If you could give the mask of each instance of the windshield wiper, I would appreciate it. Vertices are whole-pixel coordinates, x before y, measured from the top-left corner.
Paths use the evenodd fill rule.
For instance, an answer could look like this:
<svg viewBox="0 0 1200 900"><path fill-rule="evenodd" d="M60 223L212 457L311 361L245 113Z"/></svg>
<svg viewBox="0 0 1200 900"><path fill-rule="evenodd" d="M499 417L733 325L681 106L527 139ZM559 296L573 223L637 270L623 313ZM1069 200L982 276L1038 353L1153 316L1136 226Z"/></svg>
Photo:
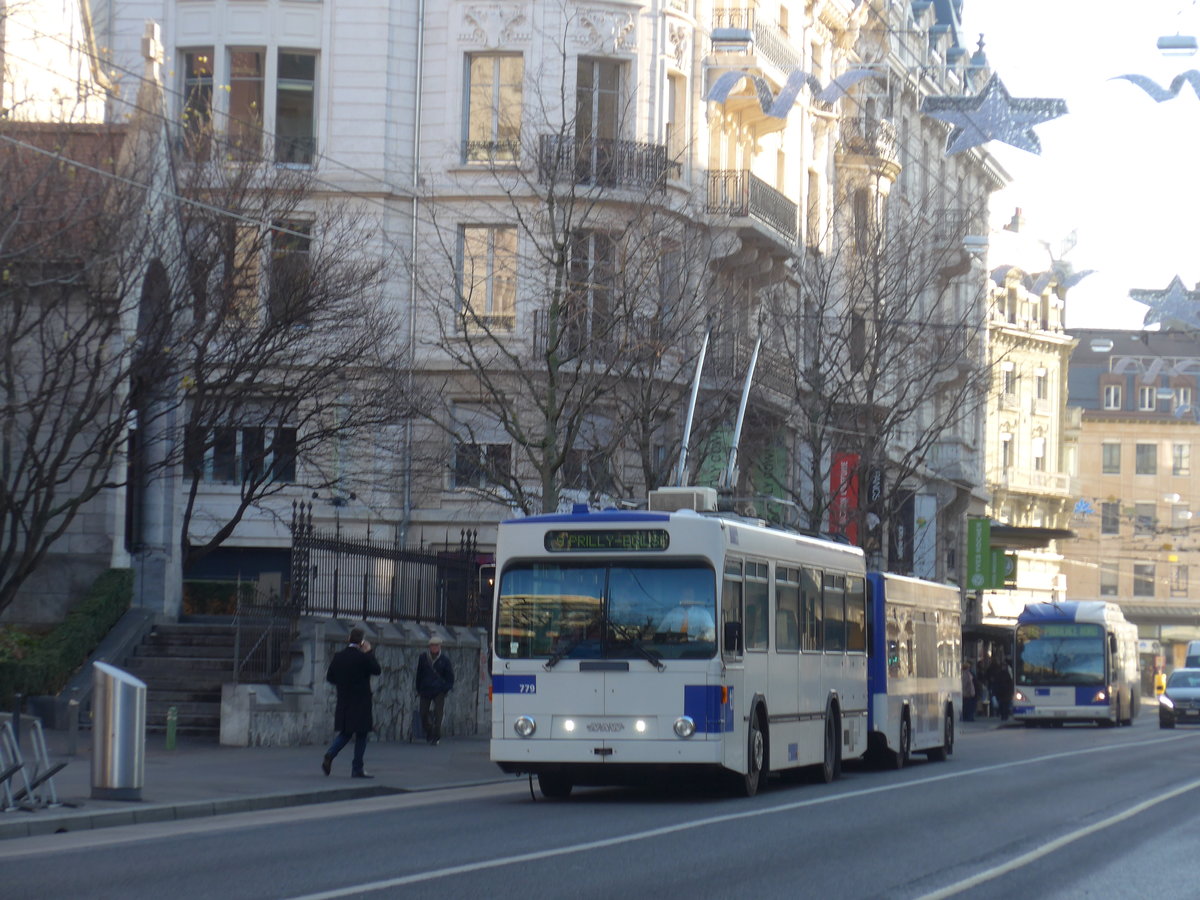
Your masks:
<svg viewBox="0 0 1200 900"><path fill-rule="evenodd" d="M667 669L660 656L642 645L639 638L629 636L627 627L610 623L611 630L622 640L626 641L631 649L639 655L653 664L659 672Z"/></svg>
<svg viewBox="0 0 1200 900"><path fill-rule="evenodd" d="M554 653L543 665L544 670L548 671L586 640L586 629L584 634L576 638Z"/></svg>

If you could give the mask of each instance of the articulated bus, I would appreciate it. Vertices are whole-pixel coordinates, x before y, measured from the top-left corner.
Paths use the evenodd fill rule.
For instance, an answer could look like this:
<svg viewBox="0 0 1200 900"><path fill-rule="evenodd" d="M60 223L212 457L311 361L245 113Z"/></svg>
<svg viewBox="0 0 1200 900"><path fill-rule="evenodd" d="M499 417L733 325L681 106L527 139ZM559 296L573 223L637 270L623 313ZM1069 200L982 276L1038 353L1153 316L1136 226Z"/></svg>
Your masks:
<svg viewBox="0 0 1200 900"><path fill-rule="evenodd" d="M865 567L862 551L848 545L766 527L759 521L689 509L654 512L653 497L650 511L577 511L504 521L499 527L494 622L491 758L506 772L536 774L544 796L565 798L576 784L614 784L661 769L722 773L743 793L754 796L769 772L811 766L828 782L839 775L842 759L865 752L868 721Z"/></svg>
<svg viewBox="0 0 1200 900"><path fill-rule="evenodd" d="M1066 602L1027 604L1018 618L1015 633L1015 686L1013 718L1028 725L1045 724L1060 725L1066 722L1094 722L1100 725L1130 725L1139 711L1138 645L1136 627L1127 622L1117 604L1099 601L1070 601Z"/></svg>
<svg viewBox="0 0 1200 900"><path fill-rule="evenodd" d="M867 577L871 612L868 682L871 701L869 711L869 753L880 762L900 768L908 762L911 752L923 752L932 760L944 760L953 752L955 725L962 706L961 641L961 605L958 588L891 574L870 573Z"/></svg>

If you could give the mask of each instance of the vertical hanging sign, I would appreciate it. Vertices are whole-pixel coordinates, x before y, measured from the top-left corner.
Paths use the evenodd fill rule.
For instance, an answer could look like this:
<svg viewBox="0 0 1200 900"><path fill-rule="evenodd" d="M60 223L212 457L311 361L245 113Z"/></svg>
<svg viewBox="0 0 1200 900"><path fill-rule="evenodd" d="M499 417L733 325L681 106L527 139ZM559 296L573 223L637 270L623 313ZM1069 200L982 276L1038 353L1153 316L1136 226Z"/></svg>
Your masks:
<svg viewBox="0 0 1200 900"><path fill-rule="evenodd" d="M969 590L985 590L992 586L992 576L993 560L990 542L990 520L983 517L969 517L968 521L967 534L967 585Z"/></svg>
<svg viewBox="0 0 1200 900"><path fill-rule="evenodd" d="M859 455L850 453L838 453L833 455L833 461L830 476L830 492L829 529L831 533L844 535L851 543L857 545L858 541L857 519L855 512L858 506L858 475Z"/></svg>

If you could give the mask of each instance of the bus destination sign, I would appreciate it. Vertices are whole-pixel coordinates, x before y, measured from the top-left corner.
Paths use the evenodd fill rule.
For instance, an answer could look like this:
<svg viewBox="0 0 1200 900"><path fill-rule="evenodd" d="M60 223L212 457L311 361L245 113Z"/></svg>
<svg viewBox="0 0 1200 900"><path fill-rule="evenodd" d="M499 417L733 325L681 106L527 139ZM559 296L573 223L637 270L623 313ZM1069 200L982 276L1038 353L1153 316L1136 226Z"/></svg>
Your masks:
<svg viewBox="0 0 1200 900"><path fill-rule="evenodd" d="M619 530L552 530L545 533L544 545L547 552L598 552L621 551L629 552L664 551L669 548L669 536L667 531L662 529L623 529Z"/></svg>

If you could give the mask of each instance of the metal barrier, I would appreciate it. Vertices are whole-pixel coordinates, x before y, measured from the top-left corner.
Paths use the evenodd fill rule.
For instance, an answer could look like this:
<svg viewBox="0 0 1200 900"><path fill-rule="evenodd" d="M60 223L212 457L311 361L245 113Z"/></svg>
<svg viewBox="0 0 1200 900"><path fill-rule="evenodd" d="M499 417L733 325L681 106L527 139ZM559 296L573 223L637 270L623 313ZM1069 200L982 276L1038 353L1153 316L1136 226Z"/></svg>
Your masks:
<svg viewBox="0 0 1200 900"><path fill-rule="evenodd" d="M132 675L106 663L94 662L93 717L92 799L140 800L144 779L146 716L146 684Z"/></svg>

